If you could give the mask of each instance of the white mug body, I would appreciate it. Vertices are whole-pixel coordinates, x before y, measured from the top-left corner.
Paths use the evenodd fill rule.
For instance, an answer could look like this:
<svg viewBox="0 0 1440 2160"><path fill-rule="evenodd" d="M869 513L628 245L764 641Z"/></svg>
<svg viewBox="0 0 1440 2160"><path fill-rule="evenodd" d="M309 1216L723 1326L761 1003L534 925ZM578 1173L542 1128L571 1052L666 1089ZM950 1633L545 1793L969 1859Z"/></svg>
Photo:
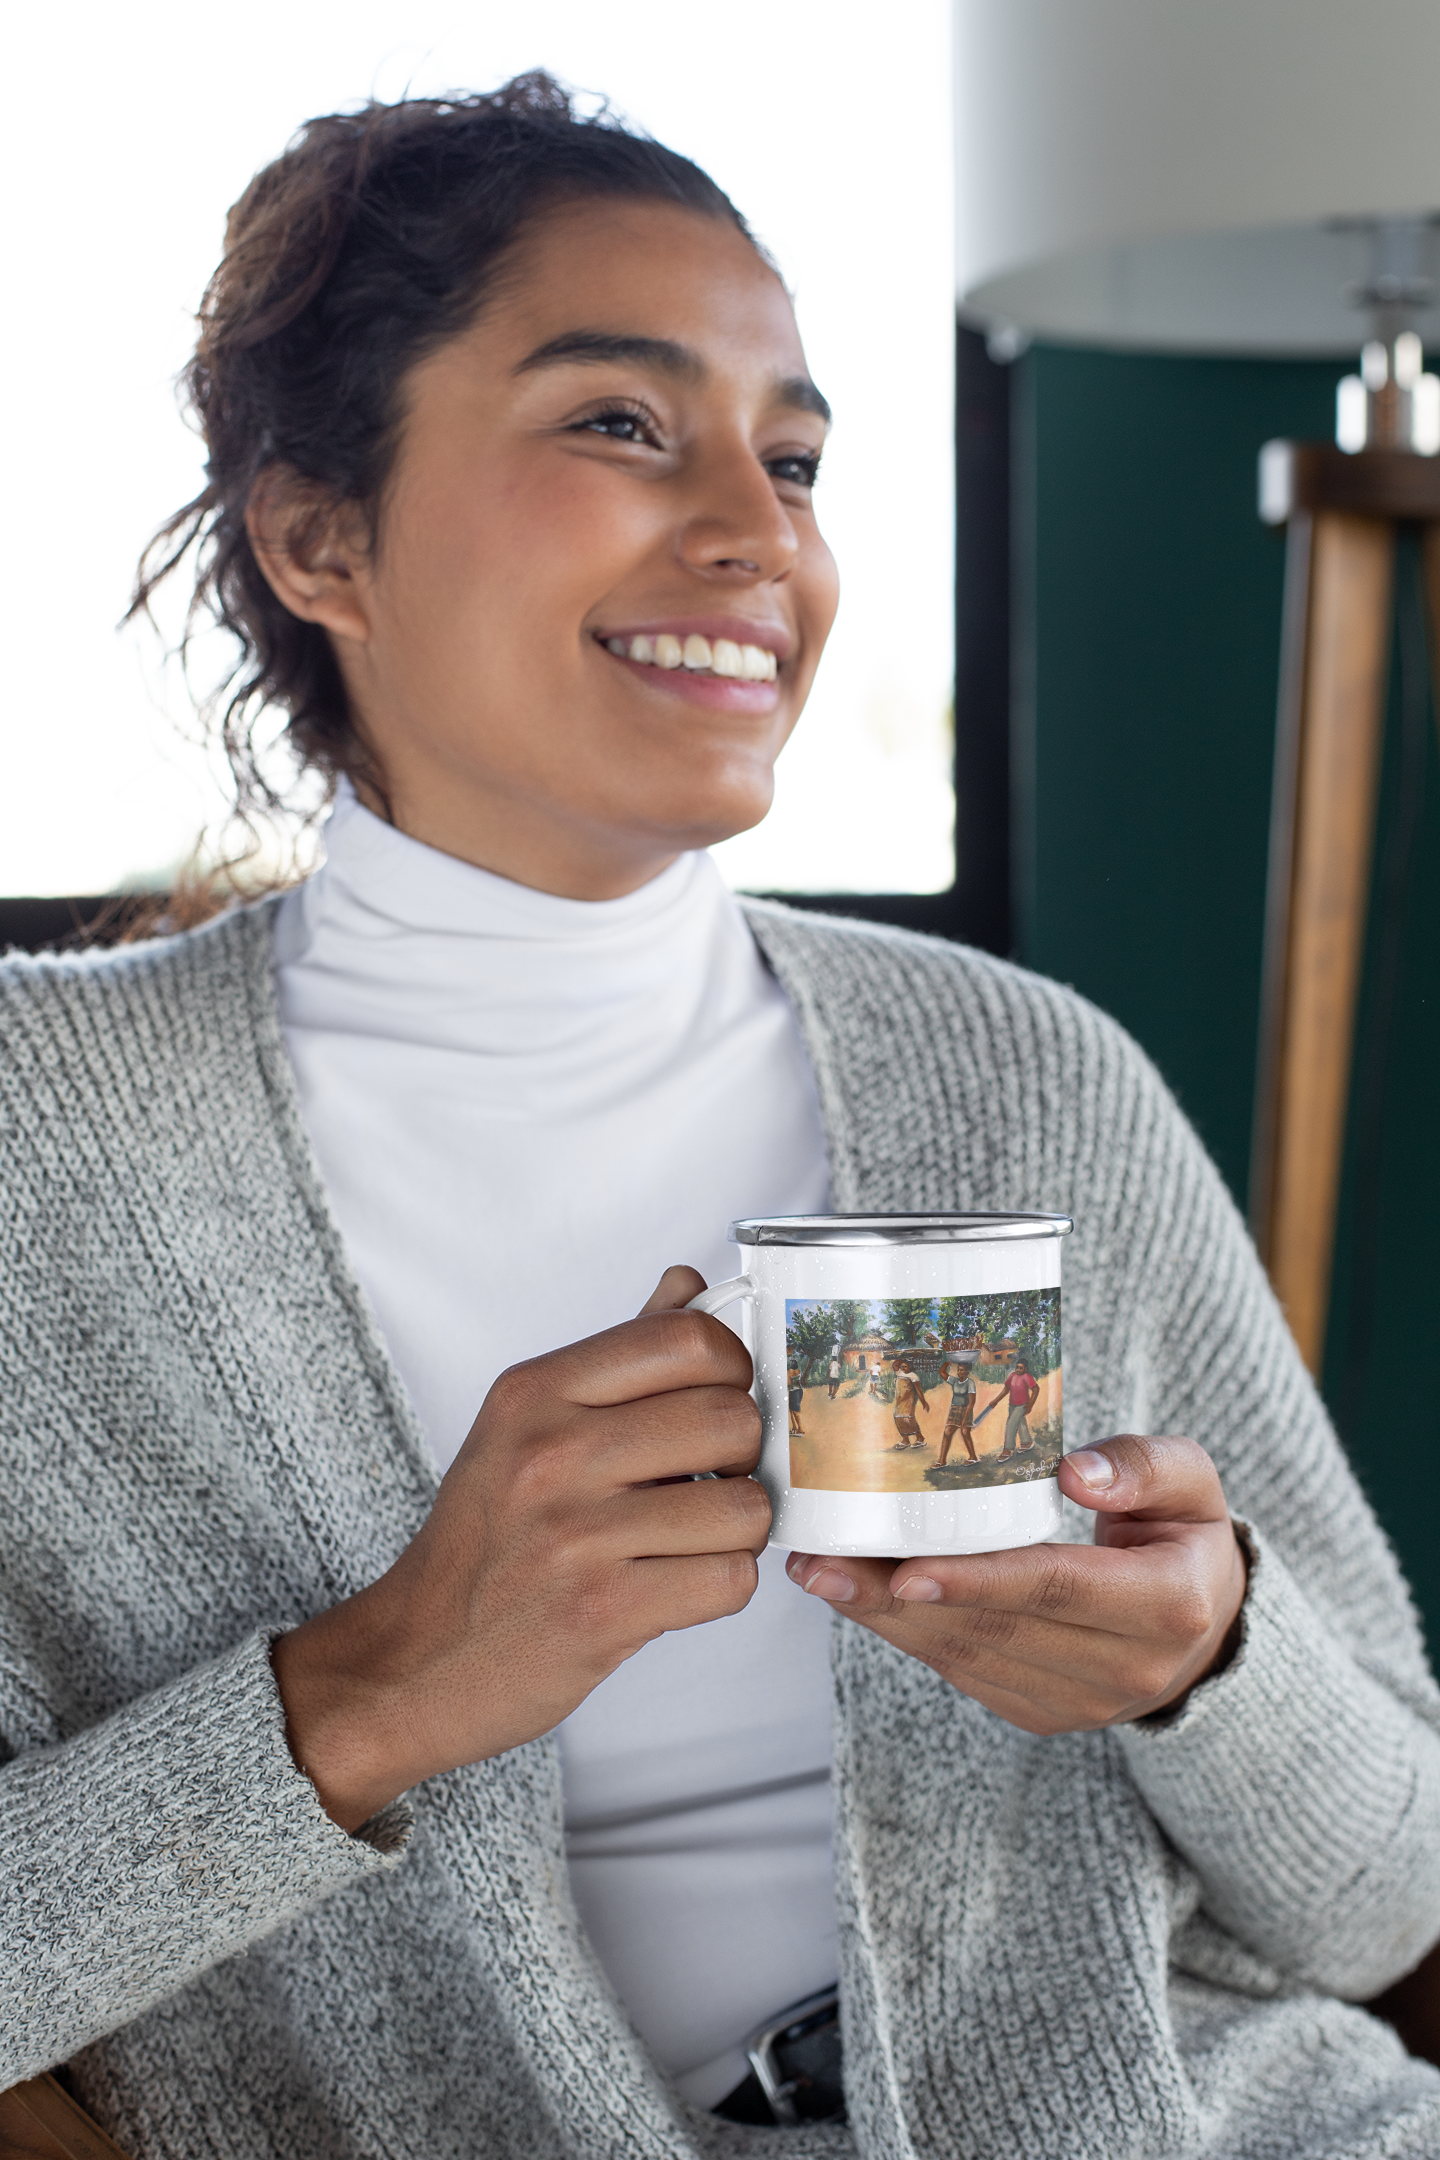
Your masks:
<svg viewBox="0 0 1440 2160"><path fill-rule="evenodd" d="M743 1298L764 1432L757 1475L772 1502L771 1544L807 1552L894 1557L984 1552L1026 1546L1055 1536L1062 1518L1056 1472L1063 1447L1060 1342L1060 1239L1072 1226L1065 1217L971 1215L781 1219L731 1226L743 1254L744 1275L694 1301L711 1311Z"/></svg>

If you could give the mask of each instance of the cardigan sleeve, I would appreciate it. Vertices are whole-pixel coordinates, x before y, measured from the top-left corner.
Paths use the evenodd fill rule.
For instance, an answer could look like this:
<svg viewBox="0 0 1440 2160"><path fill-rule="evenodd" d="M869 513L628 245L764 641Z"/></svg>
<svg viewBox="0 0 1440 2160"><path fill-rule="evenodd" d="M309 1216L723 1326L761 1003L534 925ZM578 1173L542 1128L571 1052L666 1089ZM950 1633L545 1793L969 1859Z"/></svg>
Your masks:
<svg viewBox="0 0 1440 2160"><path fill-rule="evenodd" d="M274 1631L268 1630L61 1744L21 1753L0 1771L0 2088L44 2070L136 2017L201 1973L337 1892L397 1863L409 1836L409 1809L397 1802L352 1837L332 1822L289 1754L269 1653Z"/></svg>
<svg viewBox="0 0 1440 2160"><path fill-rule="evenodd" d="M1199 1875L1204 1907L1228 1932L1279 1969L1328 1992L1363 2000L1412 1968L1440 1934L1440 1704L1406 1586L1300 1358L1238 1214L1195 1135L1157 1078L1140 1059L1138 1125L1150 1127L1142 1190L1130 1189L1123 1297L1135 1319L1137 1429L1189 1433L1215 1458L1232 1512L1251 1527L1254 1559L1240 1651L1226 1671L1196 1690L1178 1716L1125 1729L1121 1739L1132 1774L1162 1827Z"/></svg>
<svg viewBox="0 0 1440 2160"><path fill-rule="evenodd" d="M1404 1701L1339 1642L1265 1540L1257 1538L1240 1650L1223 1674L1193 1692L1178 1717L1123 1727L1120 1736L1132 1775L1157 1819L1200 1878L1206 1909L1226 1930L1272 1964L1323 1990L1362 2000L1416 1965L1440 1927L1440 1740Z"/></svg>

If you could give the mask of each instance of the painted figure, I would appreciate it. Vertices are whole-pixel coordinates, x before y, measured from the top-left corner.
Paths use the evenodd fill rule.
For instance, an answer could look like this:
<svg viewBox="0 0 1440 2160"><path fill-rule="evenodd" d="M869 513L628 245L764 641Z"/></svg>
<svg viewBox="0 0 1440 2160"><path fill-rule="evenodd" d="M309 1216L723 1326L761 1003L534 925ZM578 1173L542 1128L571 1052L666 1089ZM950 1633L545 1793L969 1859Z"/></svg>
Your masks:
<svg viewBox="0 0 1440 2160"><path fill-rule="evenodd" d="M892 1451L898 1452L911 1447L924 1447L926 1443L914 1413L917 1400L928 1413L930 1406L919 1377L910 1367L903 1356L896 1354L889 1361L895 1379L894 1420L899 1438Z"/></svg>
<svg viewBox="0 0 1440 2160"><path fill-rule="evenodd" d="M788 1386L789 1430L791 1435L804 1436L800 1418L803 1401L803 1390L797 1365L788 1367Z"/></svg>
<svg viewBox="0 0 1440 2160"><path fill-rule="evenodd" d="M828 1391L829 1399L833 1401L836 1396L841 1376L841 1368L838 1350L832 1353L829 1363L828 1374Z"/></svg>
<svg viewBox="0 0 1440 2160"><path fill-rule="evenodd" d="M1029 1451L1034 1445L1027 1420L1039 1394L1039 1386L1022 1359L1017 1360L1005 1384L1009 1400L1005 1429L1005 1443L999 1461L1010 1459L1015 1453ZM1016 1434L1023 1434L1023 1442L1017 1447Z"/></svg>
<svg viewBox="0 0 1440 2160"><path fill-rule="evenodd" d="M943 1467L947 1461L952 1442L957 1434L963 1443L970 1461L977 1461L972 1433L976 1396L976 1387L969 1362L947 1361L942 1367L942 1383L948 1379L951 1395L951 1400L936 1466Z"/></svg>

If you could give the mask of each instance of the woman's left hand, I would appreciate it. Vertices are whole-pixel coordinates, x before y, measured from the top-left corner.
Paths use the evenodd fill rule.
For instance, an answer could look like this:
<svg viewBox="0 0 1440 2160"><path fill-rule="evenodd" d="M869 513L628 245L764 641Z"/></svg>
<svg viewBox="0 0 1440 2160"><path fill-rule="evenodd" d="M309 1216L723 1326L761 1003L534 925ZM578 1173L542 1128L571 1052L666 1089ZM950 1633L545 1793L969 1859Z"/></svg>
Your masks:
<svg viewBox="0 0 1440 2160"><path fill-rule="evenodd" d="M1123 1723L1174 1705L1232 1654L1247 1583L1246 1564L1212 1459L1188 1438L1123 1435L1062 1459L1058 1479L1065 1496L1097 1513L1094 1545L1045 1544L982 1555L884 1560L791 1555L790 1579L934 1669L955 1687L1027 1732L1046 1734Z"/></svg>

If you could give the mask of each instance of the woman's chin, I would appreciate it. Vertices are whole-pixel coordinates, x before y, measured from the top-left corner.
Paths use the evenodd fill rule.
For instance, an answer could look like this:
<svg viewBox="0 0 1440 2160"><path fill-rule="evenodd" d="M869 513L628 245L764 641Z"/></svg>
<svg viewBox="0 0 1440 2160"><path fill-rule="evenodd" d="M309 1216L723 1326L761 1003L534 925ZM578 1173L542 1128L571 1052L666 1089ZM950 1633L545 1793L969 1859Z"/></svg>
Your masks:
<svg viewBox="0 0 1440 2160"><path fill-rule="evenodd" d="M669 824L676 837L676 846L683 851L705 849L750 830L761 823L770 810L773 799L773 779L767 774L764 785L727 790L699 806L693 799Z"/></svg>

